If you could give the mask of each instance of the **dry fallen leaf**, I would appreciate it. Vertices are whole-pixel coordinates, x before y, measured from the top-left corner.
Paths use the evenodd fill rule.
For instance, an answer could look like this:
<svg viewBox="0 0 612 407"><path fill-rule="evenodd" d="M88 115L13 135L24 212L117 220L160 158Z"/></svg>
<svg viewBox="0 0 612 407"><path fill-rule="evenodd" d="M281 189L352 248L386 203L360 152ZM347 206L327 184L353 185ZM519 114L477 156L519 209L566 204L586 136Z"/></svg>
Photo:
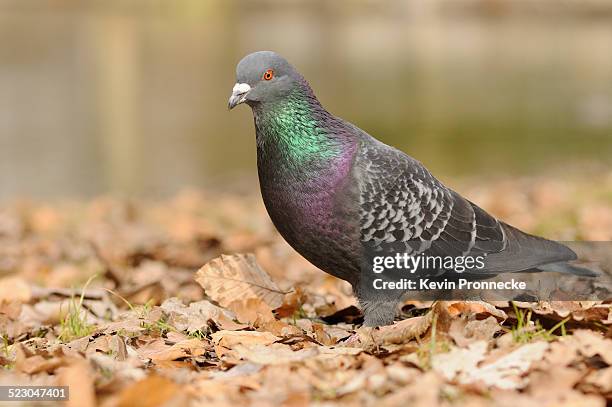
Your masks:
<svg viewBox="0 0 612 407"><path fill-rule="evenodd" d="M363 318L349 284L317 270L287 245L273 228L259 197L222 197L215 194L187 193L169 201L155 202L101 198L86 204L76 202L66 205L25 203L0 209L0 297L13 300L0 302L0 384L71 385L72 404L108 406L125 405L297 406L376 405L452 406L605 406L611 400L612 304L608 301L565 301L515 304L518 308L532 310L530 329L548 330L568 317L565 336L543 335L550 342L534 342L530 335L518 338L516 316L512 302L434 302L406 301L403 306L405 320L380 329L359 329ZM485 185L478 187L491 203L503 204L510 217L523 225L536 224L562 201L565 209L578 216L565 194L541 190L539 180L507 183L502 200ZM609 245L576 252L586 264L603 260L597 268L606 273L612 271L612 256ZM588 181L598 196L612 188L612 171L602 171L605 175ZM568 228L550 232L552 236L584 237L589 233L570 221ZM68 305L84 294L80 315ZM365 347L349 347L357 329ZM194 270L213 258L198 275L201 285L194 280ZM245 251L255 253L259 267L251 255L217 256ZM296 287L285 296L277 287ZM97 274L91 286L83 287L85 280ZM503 321L506 334L496 337ZM600 199L580 192L581 199ZM434 316L437 335L432 336Z"/></svg>
<svg viewBox="0 0 612 407"><path fill-rule="evenodd" d="M593 390L598 391L606 395L612 395L612 367L608 367L603 369L590 372L588 376L584 380L584 385L594 387Z"/></svg>
<svg viewBox="0 0 612 407"><path fill-rule="evenodd" d="M219 331L211 335L213 344L229 348L239 344L246 345L253 345L257 344L264 345L268 345L278 341L280 338L268 332L248 331Z"/></svg>
<svg viewBox="0 0 612 407"><path fill-rule="evenodd" d="M204 288L207 295L222 306L228 307L235 301L245 301L252 298L262 299L270 308L274 309L281 306L283 302L284 294L272 280L266 272L260 268L252 254L224 255L211 261L202 267L197 273L196 281Z"/></svg>
<svg viewBox="0 0 612 407"><path fill-rule="evenodd" d="M120 396L118 403L119 407L155 407L166 404L171 400L175 401L176 398L184 400L186 395L181 392L181 387L172 381L160 376L152 374L143 380L139 381L123 390Z"/></svg>
<svg viewBox="0 0 612 407"><path fill-rule="evenodd" d="M214 345L215 355L225 363L230 365L237 364L244 360L243 356L240 352L240 350L248 351L248 349L259 346L264 347L272 344L281 339L268 332L246 331L219 331L212 335L212 341Z"/></svg>
<svg viewBox="0 0 612 407"><path fill-rule="evenodd" d="M434 372L428 372L416 378L413 383L408 384L401 387L394 392L386 396L380 400L380 405L392 407L404 407L409 402L411 406L420 407L438 407L441 393L442 379Z"/></svg>
<svg viewBox="0 0 612 407"><path fill-rule="evenodd" d="M568 316L572 322L583 323L598 322L606 324L612 324L612 303L604 303L601 301L541 301L536 303L516 302L514 303L518 308L529 309L535 314L547 317L553 320L560 321Z"/></svg>
<svg viewBox="0 0 612 407"><path fill-rule="evenodd" d="M87 360L73 360L68 366L58 369L59 383L64 386L69 386L70 392L69 400L66 406L81 407L96 407L94 379L94 374Z"/></svg>
<svg viewBox="0 0 612 407"><path fill-rule="evenodd" d="M502 328L494 316L490 316L483 320L469 320L465 317L452 320L448 333L449 335L459 347L465 347L471 343L484 340L484 341L488 341L492 339L496 333L502 329Z"/></svg>
<svg viewBox="0 0 612 407"><path fill-rule="evenodd" d="M18 302L25 303L29 301L32 295L32 291L30 285L23 279L19 277L8 277L0 279L0 303L7 302Z"/></svg>
<svg viewBox="0 0 612 407"><path fill-rule="evenodd" d="M305 294L300 287L296 287L296 289L284 296L283 304L275 310L275 311L279 318L283 318L292 316L307 300L307 298Z"/></svg>
<svg viewBox="0 0 612 407"><path fill-rule="evenodd" d="M537 342L524 345L493 362L479 366L486 356L487 344L484 340L470 344L466 349L456 348L447 353L434 355L431 366L449 380L456 380L461 383L466 384L481 382L489 386L504 389L515 389L524 387L528 382L520 376L527 372L533 362L541 360L549 344L545 342Z"/></svg>
<svg viewBox="0 0 612 407"><path fill-rule="evenodd" d="M159 338L137 349L138 354L143 358L151 360L155 362L162 361L170 361L185 357L194 357L203 355L206 351L208 347L206 342L198 339L187 339L169 346L164 339Z"/></svg>
<svg viewBox="0 0 612 407"><path fill-rule="evenodd" d="M316 347L312 347L298 350L292 350L290 346L278 343L267 345L256 344L246 345L237 345L233 347L234 357L238 356L240 359L263 365L270 365L283 364L292 362L296 362L319 355L319 351Z"/></svg>
<svg viewBox="0 0 612 407"><path fill-rule="evenodd" d="M236 313L238 321L255 326L275 321L275 318L271 307L260 298L249 298L245 300L236 300L231 302L227 307Z"/></svg>
<svg viewBox="0 0 612 407"><path fill-rule="evenodd" d="M599 354L608 366L612 366L612 339L605 338L599 334L589 330L576 330L571 337L563 338L568 342L573 344L584 357L592 357Z"/></svg>
<svg viewBox="0 0 612 407"><path fill-rule="evenodd" d="M490 315L496 318L499 322L503 322L507 317L504 311L498 309L493 305L487 302L479 301L455 301L451 302L441 302L440 305L441 309L446 311L450 317L456 317L460 315L473 315L477 317L480 316L488 317Z"/></svg>
<svg viewBox="0 0 612 407"><path fill-rule="evenodd" d="M60 352L51 353L46 351L31 350L27 348L22 344L18 344L16 352L15 370L28 374L34 374L42 372L52 373L58 368L65 365L68 362L65 356Z"/></svg>
<svg viewBox="0 0 612 407"><path fill-rule="evenodd" d="M435 314L434 309L428 313L429 314L400 321L392 325L377 328L363 327L357 330L357 334L359 339L359 345L365 349L373 349L381 345L394 344L399 344L407 342L411 339L418 337L426 333L431 325ZM348 345L354 345L352 342Z"/></svg>
<svg viewBox="0 0 612 407"><path fill-rule="evenodd" d="M213 323L223 329L230 329L234 330L244 328L247 326L238 324L233 321L236 317L232 312L217 306L206 300L190 303L187 307L177 297L172 297L163 302L160 308L169 314L169 319L168 323L180 331L187 331L188 333L201 332L209 332L209 324Z"/></svg>

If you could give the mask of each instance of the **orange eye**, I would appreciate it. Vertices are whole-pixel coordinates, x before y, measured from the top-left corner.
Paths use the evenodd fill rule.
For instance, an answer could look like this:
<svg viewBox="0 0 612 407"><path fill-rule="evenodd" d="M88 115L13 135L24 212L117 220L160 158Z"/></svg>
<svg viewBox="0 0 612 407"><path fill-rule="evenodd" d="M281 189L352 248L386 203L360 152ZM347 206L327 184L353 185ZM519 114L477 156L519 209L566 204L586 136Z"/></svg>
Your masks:
<svg viewBox="0 0 612 407"><path fill-rule="evenodd" d="M274 76L274 71L272 69L268 69L263 75L263 79L267 81L271 80Z"/></svg>

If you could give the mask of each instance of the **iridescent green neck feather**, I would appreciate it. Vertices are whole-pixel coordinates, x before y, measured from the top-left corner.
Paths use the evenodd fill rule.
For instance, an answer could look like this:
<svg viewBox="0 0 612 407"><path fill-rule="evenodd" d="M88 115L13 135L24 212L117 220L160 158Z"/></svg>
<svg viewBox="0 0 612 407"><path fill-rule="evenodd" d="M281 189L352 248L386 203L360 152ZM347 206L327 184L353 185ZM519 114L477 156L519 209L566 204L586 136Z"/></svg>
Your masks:
<svg viewBox="0 0 612 407"><path fill-rule="evenodd" d="M255 120L258 130L258 147L263 154L272 154L280 158L285 158L297 165L301 165L309 162L329 159L339 155L342 147L340 141L332 137L329 132L328 124L335 119L325 110L308 90L298 89L282 100L266 104L255 111Z"/></svg>

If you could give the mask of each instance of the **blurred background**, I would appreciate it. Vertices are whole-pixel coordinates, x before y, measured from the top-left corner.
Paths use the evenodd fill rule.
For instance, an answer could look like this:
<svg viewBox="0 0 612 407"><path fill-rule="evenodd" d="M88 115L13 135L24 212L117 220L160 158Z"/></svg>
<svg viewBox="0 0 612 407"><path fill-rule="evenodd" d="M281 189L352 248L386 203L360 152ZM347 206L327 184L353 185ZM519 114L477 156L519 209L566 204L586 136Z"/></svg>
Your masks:
<svg viewBox="0 0 612 407"><path fill-rule="evenodd" d="M382 8L380 1L235 1L176 0L172 1L116 0L83 1L59 0L1 0L0 9L0 201L20 197L87 197L107 193L150 197L165 196L186 187L253 188L256 177L254 132L250 109L244 106L228 113L227 100L234 82L235 65L247 52L268 49L281 53L306 76L327 109L416 157L443 179L465 176L506 176L600 168L609 170L612 160L612 3L605 1L483 1L471 0L387 1Z"/></svg>

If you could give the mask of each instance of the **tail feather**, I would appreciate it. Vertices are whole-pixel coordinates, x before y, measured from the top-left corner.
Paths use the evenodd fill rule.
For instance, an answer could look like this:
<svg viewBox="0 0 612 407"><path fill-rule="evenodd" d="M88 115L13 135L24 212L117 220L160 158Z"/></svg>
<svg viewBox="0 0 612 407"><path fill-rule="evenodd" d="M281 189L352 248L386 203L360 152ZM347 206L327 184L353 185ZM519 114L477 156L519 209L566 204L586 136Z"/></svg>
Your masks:
<svg viewBox="0 0 612 407"><path fill-rule="evenodd" d="M557 263L552 263L541 265L537 267L540 270L545 271L558 272L567 274L571 274L579 276L590 277L596 277L600 275L598 272L582 267L572 265L568 263L562 262L555 262Z"/></svg>

